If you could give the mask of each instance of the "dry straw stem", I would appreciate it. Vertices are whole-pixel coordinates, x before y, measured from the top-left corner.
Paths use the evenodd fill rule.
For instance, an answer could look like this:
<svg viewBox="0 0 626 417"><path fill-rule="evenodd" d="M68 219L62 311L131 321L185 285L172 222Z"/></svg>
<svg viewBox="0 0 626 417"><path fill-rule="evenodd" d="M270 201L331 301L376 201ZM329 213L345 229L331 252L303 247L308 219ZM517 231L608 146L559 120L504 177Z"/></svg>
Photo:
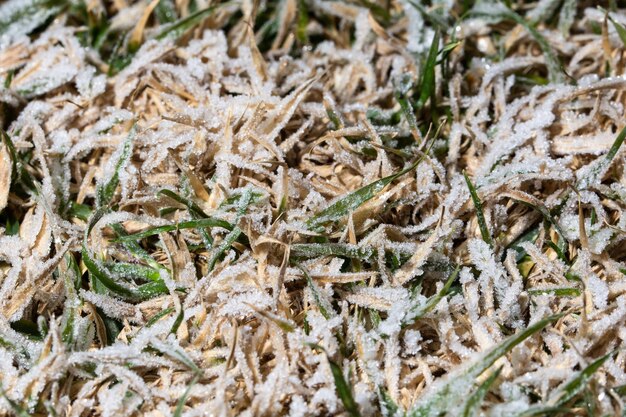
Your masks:
<svg viewBox="0 0 626 417"><path fill-rule="evenodd" d="M619 3L569 0L505 1L340 0L222 1L197 0L10 0L0 3L0 415L65 416L418 416L625 415L626 263L625 88L626 12Z"/></svg>

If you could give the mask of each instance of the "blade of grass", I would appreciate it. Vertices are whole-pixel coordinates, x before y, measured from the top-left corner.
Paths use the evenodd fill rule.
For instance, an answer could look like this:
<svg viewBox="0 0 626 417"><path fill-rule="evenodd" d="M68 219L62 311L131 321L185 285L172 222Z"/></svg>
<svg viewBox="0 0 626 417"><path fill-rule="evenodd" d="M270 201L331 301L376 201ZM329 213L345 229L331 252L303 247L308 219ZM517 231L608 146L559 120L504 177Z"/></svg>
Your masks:
<svg viewBox="0 0 626 417"><path fill-rule="evenodd" d="M368 260L373 258L376 254L376 249L370 246L363 247L347 244L330 242L322 244L314 243L292 244L291 249L291 256L294 258L313 258L323 256L339 256L353 259Z"/></svg>
<svg viewBox="0 0 626 417"><path fill-rule="evenodd" d="M323 317L327 320L330 320L330 315L323 304L321 296L319 290L306 269L301 265L297 263L297 266L302 272L307 282L308 287L310 288L313 295L313 297L318 308Z"/></svg>
<svg viewBox="0 0 626 417"><path fill-rule="evenodd" d="M580 371L565 384L556 390L554 392L549 401L552 405L559 407L563 406L575 397L579 392L583 390L593 375L612 355L616 353L615 351L608 353L595 360L586 367Z"/></svg>
<svg viewBox="0 0 626 417"><path fill-rule="evenodd" d="M450 410L464 398L473 381L493 364L498 359L510 351L516 346L551 323L561 318L564 314L558 314L547 317L532 324L522 331L509 337L468 366L464 370L449 376L447 380L433 387L431 393L425 393L414 408L407 413L407 417L425 417L435 415L446 410Z"/></svg>
<svg viewBox="0 0 626 417"><path fill-rule="evenodd" d="M114 172L110 180L98 186L96 192L96 206L99 208L104 206L110 204L119 183L119 173L122 167L129 161L132 150L132 145L137 129L136 124L134 124L131 129L123 145L122 151L119 158L115 164Z"/></svg>
<svg viewBox="0 0 626 417"><path fill-rule="evenodd" d="M170 272L167 268L160 264L145 250L134 240L122 241L124 248L128 250L132 255L148 264L152 268L168 275L170 275ZM123 237L128 235L120 223L116 223L110 225L118 237Z"/></svg>
<svg viewBox="0 0 626 417"><path fill-rule="evenodd" d="M411 88L413 87L413 82L411 76L405 73L394 87L394 95L401 108L403 114L417 143L421 140L419 133L418 125L413 106L411 105L409 97Z"/></svg>
<svg viewBox="0 0 626 417"><path fill-rule="evenodd" d="M489 391L491 387L500 374L504 366L500 366L497 370L490 375L479 387L475 392L471 394L465 404L463 412L463 417L473 417L478 415L479 408L483 401L486 395Z"/></svg>
<svg viewBox="0 0 626 417"><path fill-rule="evenodd" d="M361 415L357 405L354 399L349 385L346 381L340 366L328 358L329 364L330 365L338 395L342 402L347 413L352 417L360 417Z"/></svg>
<svg viewBox="0 0 626 417"><path fill-rule="evenodd" d="M437 62L437 58L439 50L439 42L440 34L437 29L432 41L425 64L422 69L422 77L420 85L420 95L418 101L418 107L422 107L425 105L429 98L432 98L431 103L431 108L434 108L436 104L434 95L436 86L435 69Z"/></svg>
<svg viewBox="0 0 626 417"><path fill-rule="evenodd" d="M185 221L175 224L151 227L143 231L118 237L112 241L117 242L127 242L140 240L144 238L163 233L180 230L194 228L220 227L232 231L235 229L231 224L223 220L212 218L206 218L202 219Z"/></svg>
<svg viewBox="0 0 626 417"><path fill-rule="evenodd" d="M399 411L399 407L390 396L388 392L381 386L379 386L379 402L383 411L383 415L387 417L395 417Z"/></svg>
<svg viewBox="0 0 626 417"><path fill-rule="evenodd" d="M402 321L400 326L405 327L413 323L424 316L435 308L440 301L447 295L453 283L456 279L460 270L460 265L457 265L449 277L441 290L429 298L425 303L416 305L409 310Z"/></svg>
<svg viewBox="0 0 626 417"><path fill-rule="evenodd" d="M329 222L339 220L356 209L364 203L371 199L393 181L403 175L414 170L426 157L426 153L410 166L396 173L373 182L351 193L337 201L307 221L306 225L309 230L319 230L322 225Z"/></svg>
<svg viewBox="0 0 626 417"><path fill-rule="evenodd" d="M26 35L48 22L51 18L61 12L69 3L65 0L38 0L34 1L21 1L18 7L13 7L10 14L3 16L0 22L0 37L9 33L13 38L20 35Z"/></svg>
<svg viewBox="0 0 626 417"><path fill-rule="evenodd" d="M614 27L624 46L626 46L626 28L617 22L609 15L608 17Z"/></svg>
<svg viewBox="0 0 626 417"><path fill-rule="evenodd" d="M159 23L163 25L174 22L177 18L177 12L173 0L160 0L155 9L155 14Z"/></svg>
<svg viewBox="0 0 626 417"><path fill-rule="evenodd" d="M408 3L420 12L424 18L429 21L435 26L439 28L439 29L446 32L449 27L448 23L440 16L436 13L429 13L423 5L413 0L408 0Z"/></svg>
<svg viewBox="0 0 626 417"><path fill-rule="evenodd" d="M466 182L476 211L477 219L483 240L490 246L493 247L493 242L484 216L482 203L477 193L476 189L469 178L465 171L463 173Z"/></svg>
<svg viewBox="0 0 626 417"><path fill-rule="evenodd" d="M198 375L194 376L194 377L185 391L178 401L177 404L176 408L173 415L175 417L181 417L182 415L185 404L193 386L198 381L199 377Z"/></svg>
<svg viewBox="0 0 626 417"><path fill-rule="evenodd" d="M213 250L208 264L208 270L212 271L220 257L226 252L239 237L243 233L239 226L235 226L226 236L217 248ZM237 218L235 224L239 223L239 219L246 213L248 207L252 202L253 194L250 189L246 189L239 202L239 205L237 209Z"/></svg>
<svg viewBox="0 0 626 417"><path fill-rule="evenodd" d="M217 10L230 5L234 3L230 2L226 2L220 4L214 5L198 11L186 17L181 19L162 29L156 34L155 39L160 40L167 38L178 38L189 30L198 25Z"/></svg>
<svg viewBox="0 0 626 417"><path fill-rule="evenodd" d="M563 288L559 288L537 289L531 289L533 288L527 290L528 294L532 296L532 295L553 294L556 296L560 296L571 297L580 296L581 292L580 289L571 287L565 287Z"/></svg>
<svg viewBox="0 0 626 417"><path fill-rule="evenodd" d="M158 321L162 318L175 311L175 309L171 307L168 308L157 313L149 319L146 323L145 327L150 327L152 326Z"/></svg>
<svg viewBox="0 0 626 417"><path fill-rule="evenodd" d="M527 32L531 35L540 47L544 55L545 60L549 75L550 82L557 83L561 83L565 74L561 64L555 52L546 39L534 26L513 10L502 4L494 4L486 7L482 7L478 10L474 10L470 12L473 16L493 18L500 20L511 20L525 28Z"/></svg>
<svg viewBox="0 0 626 417"><path fill-rule="evenodd" d="M176 201L186 206L189 210L193 212L197 215L202 218L208 218L209 216L194 202L188 199L183 197L176 193L167 189L163 189L158 192L158 194L163 195Z"/></svg>

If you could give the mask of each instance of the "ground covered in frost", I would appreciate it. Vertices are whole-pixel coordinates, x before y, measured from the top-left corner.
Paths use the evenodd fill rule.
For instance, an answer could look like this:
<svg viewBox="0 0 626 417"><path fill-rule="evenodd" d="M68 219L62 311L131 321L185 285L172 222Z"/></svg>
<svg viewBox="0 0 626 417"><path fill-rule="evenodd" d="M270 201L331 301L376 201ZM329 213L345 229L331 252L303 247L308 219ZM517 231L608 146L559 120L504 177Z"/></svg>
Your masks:
<svg viewBox="0 0 626 417"><path fill-rule="evenodd" d="M305 0L211 2L207 0L8 0L0 8L0 414L49 416L420 416L625 415L626 225L625 118L626 12L614 1L541 0L537 1Z"/></svg>

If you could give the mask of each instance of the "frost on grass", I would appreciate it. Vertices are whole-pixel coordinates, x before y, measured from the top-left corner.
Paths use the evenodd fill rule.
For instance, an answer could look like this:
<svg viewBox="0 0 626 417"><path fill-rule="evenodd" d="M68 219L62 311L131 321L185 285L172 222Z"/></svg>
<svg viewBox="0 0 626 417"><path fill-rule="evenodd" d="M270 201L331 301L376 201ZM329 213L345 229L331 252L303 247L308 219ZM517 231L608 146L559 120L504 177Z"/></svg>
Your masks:
<svg viewBox="0 0 626 417"><path fill-rule="evenodd" d="M624 126L626 12L610 1L604 10L587 2L543 0L510 9L503 2L399 1L295 1L270 2L9 0L0 9L0 414L73 416L172 415L406 416L473 415L624 415L626 311Z"/></svg>

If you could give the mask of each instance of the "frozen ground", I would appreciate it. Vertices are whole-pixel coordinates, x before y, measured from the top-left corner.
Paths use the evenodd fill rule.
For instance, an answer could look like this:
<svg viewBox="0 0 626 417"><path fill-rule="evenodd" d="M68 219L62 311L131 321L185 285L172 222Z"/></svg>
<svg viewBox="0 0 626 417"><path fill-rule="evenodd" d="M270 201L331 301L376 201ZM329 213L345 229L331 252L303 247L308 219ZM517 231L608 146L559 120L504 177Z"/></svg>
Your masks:
<svg viewBox="0 0 626 417"><path fill-rule="evenodd" d="M626 13L616 1L548 0L525 2L323 0L239 1L211 5L209 0L10 0L0 4L0 370L0 414L51 416L419 416L626 415L626 325L626 178L624 158L626 83Z"/></svg>

